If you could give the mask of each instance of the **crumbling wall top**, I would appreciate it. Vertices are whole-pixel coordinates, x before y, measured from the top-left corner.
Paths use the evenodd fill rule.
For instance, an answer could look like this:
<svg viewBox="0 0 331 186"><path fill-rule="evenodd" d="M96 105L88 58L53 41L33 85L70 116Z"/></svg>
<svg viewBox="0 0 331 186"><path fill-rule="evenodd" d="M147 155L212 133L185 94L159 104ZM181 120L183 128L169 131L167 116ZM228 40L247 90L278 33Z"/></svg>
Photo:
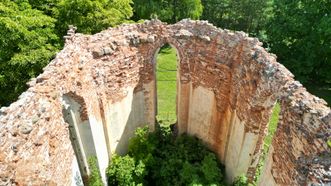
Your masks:
<svg viewBox="0 0 331 186"><path fill-rule="evenodd" d="M67 185L70 181L68 177L74 154L69 138L68 125L64 122L62 114L62 95L72 92L85 100L86 116L95 109L95 98L100 101L105 100L117 102L127 95L125 87L131 86L140 89L143 83L153 80L153 57L158 48L167 43L175 46L180 56L179 68L181 75L179 80L183 83L192 83L193 87L202 86L214 92L217 100L217 106L220 111L227 109L237 112L240 120L245 121L245 130L261 135L259 141L263 140L265 129L270 115L270 111L276 100L280 101L282 107L280 124L272 144L275 153L272 170L277 184L299 184L317 180L324 181L329 179L330 163L326 164L324 154L330 154L330 149L326 143L331 136L331 112L325 101L312 95L298 82L293 79L293 75L282 65L276 62L276 56L267 52L258 39L249 37L244 32L234 32L218 28L205 21L194 21L186 19L170 26L157 20L146 21L141 24L124 24L115 28L111 28L94 35L87 35L74 33L74 28L69 31L64 49L44 68L44 72L29 82L30 88L20 96L18 101L0 110L0 184L29 183L36 185L45 183L52 184ZM256 149L256 155L260 151L260 147ZM321 173L323 168L327 172Z"/></svg>

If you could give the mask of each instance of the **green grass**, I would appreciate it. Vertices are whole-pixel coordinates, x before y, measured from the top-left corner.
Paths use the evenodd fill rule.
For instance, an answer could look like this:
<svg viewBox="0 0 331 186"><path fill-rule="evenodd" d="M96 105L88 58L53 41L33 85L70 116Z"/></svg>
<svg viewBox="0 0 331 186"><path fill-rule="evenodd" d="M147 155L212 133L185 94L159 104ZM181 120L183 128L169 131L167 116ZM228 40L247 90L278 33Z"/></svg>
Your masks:
<svg viewBox="0 0 331 186"><path fill-rule="evenodd" d="M270 119L268 129L268 133L266 137L265 136L264 147L264 151L268 151L270 145L272 140L272 138L277 128L278 120L279 120L280 106L277 102L273 110L272 115Z"/></svg>
<svg viewBox="0 0 331 186"><path fill-rule="evenodd" d="M166 46L167 47L162 47L157 57L157 70L156 74L157 80L157 86L158 112L157 119L163 123L167 123L171 124L177 122L176 111L176 85L177 63L176 51L174 48Z"/></svg>
<svg viewBox="0 0 331 186"><path fill-rule="evenodd" d="M262 170L269 151L269 148L272 141L272 139L276 131L279 119L280 108L280 104L278 103L277 102L273 109L272 115L269 121L268 128L268 132L264 140L263 150L259 163L257 167L256 177L255 180L255 185L259 180L259 178Z"/></svg>

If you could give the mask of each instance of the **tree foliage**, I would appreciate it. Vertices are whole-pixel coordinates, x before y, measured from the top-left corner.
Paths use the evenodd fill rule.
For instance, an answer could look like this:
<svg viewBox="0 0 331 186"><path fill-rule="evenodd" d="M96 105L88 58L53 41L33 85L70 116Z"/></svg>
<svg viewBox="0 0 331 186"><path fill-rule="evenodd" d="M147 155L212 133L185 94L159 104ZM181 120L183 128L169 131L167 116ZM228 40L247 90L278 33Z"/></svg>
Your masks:
<svg viewBox="0 0 331 186"><path fill-rule="evenodd" d="M169 126L161 126L155 133L149 133L147 127L137 129L134 137L130 140L129 151L128 155L122 157L115 155L112 159L111 165L107 170L107 174L110 185L172 185L222 185L222 176L221 167L217 160L216 156L205 147L197 138L185 135L175 138L172 134Z"/></svg>
<svg viewBox="0 0 331 186"><path fill-rule="evenodd" d="M42 69L55 54L59 46L58 44L59 40L54 31L55 23L56 20L50 17L45 15L40 11L31 8L30 4L25 1L19 1L16 3L9 0L3 0L0 4L0 90L0 105L5 105L14 100L20 93L26 89L25 83L31 78L34 77L42 71Z"/></svg>
<svg viewBox="0 0 331 186"><path fill-rule="evenodd" d="M121 23L130 18L133 14L131 5L133 0L61 0L58 4L55 14L57 21L56 26L61 36L65 34L69 25L75 25L78 30L76 31L83 33L95 33L100 31L108 27L117 25Z"/></svg>
<svg viewBox="0 0 331 186"><path fill-rule="evenodd" d="M198 19L200 18L208 20L215 25L224 28L235 30L241 30L259 38L266 43L269 49L278 56L278 61L284 64L300 81L330 86L331 82L331 1L325 0L295 0L291 1L281 0L37 0L1 0L0 6L0 105L7 105L16 99L26 88L25 82L42 72L42 68L50 61L63 44L62 38L65 34L70 24L75 25L80 33L96 33L108 27L117 25L130 19L134 13L134 20L148 19L157 17L161 20L170 23L174 23L184 18Z"/></svg>
<svg viewBox="0 0 331 186"><path fill-rule="evenodd" d="M16 99L27 88L26 83L28 80L38 75L42 70L55 55L63 43L62 37L65 35L69 25L72 24L78 27L78 32L87 33L93 33L98 32L110 26L114 26L123 22L132 16L132 0L37 0L18 0L14 1L8 0L2 0L0 3L0 96L0 106L7 105Z"/></svg>
<svg viewBox="0 0 331 186"><path fill-rule="evenodd" d="M201 5L201 0L134 0L134 6L135 18L136 20L143 19L148 19L156 17L162 21L170 23L174 23L184 18L199 19L202 14L203 8L202 3Z"/></svg>
<svg viewBox="0 0 331 186"><path fill-rule="evenodd" d="M297 79L304 83L316 84L330 86L331 82L331 15L331 1L323 0L295 0L293 1L279 0L201 0L204 8L202 19L206 19L215 25L224 28L235 30L241 30L246 32L253 36L257 37L267 44L268 49L269 49L278 56L278 61L283 64L295 75Z"/></svg>
<svg viewBox="0 0 331 186"><path fill-rule="evenodd" d="M270 23L268 31L270 47L274 53L278 55L278 61L282 62L301 82L313 81L311 82L331 83L331 5L331 1L327 0L297 0L293 1L279 0L275 0L274 16Z"/></svg>
<svg viewBox="0 0 331 186"><path fill-rule="evenodd" d="M53 16L54 11L56 11L57 6L60 1L61 0L28 0L28 1L32 8L37 9L43 11L46 15L51 16Z"/></svg>
<svg viewBox="0 0 331 186"><path fill-rule="evenodd" d="M251 34L256 36L260 36L263 32L267 23L270 18L272 14L272 10L273 0L201 0L204 7L204 10L202 18L207 20L217 26L228 29L244 31Z"/></svg>

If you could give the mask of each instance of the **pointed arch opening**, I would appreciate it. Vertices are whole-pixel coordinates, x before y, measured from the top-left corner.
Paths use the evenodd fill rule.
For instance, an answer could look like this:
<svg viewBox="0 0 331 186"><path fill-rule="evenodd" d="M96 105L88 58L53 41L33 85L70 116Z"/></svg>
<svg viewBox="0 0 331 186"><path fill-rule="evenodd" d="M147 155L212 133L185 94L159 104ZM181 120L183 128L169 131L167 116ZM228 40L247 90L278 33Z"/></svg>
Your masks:
<svg viewBox="0 0 331 186"><path fill-rule="evenodd" d="M267 156L272 155L272 153L273 149L270 148L272 144L272 141L278 127L279 119L281 108L281 104L279 100L277 100L272 110L272 112L270 116L269 121L267 125L267 132L265 137L264 138L263 142L262 153L260 157L259 158L259 162L257 166L257 169L255 173L255 180L253 180L257 183L264 182L260 177L264 178L263 174L266 174L266 170L270 169L271 163L271 159Z"/></svg>
<svg viewBox="0 0 331 186"><path fill-rule="evenodd" d="M155 76L156 82L155 80L156 94L156 119L159 123L164 124L176 124L178 119L177 112L178 104L177 97L179 73L178 65L179 63L179 58L177 49L170 44L166 43L161 47L159 49L156 53L155 60Z"/></svg>
<svg viewBox="0 0 331 186"><path fill-rule="evenodd" d="M86 108L83 98L71 93L69 93L62 96L62 101L63 107L62 112L65 122L69 124L69 133L71 142L75 155L79 169L80 175L83 182L87 185L89 175L91 171L89 167L89 163L88 162L89 158L96 157L96 150L94 145L94 141L89 120L88 119Z"/></svg>

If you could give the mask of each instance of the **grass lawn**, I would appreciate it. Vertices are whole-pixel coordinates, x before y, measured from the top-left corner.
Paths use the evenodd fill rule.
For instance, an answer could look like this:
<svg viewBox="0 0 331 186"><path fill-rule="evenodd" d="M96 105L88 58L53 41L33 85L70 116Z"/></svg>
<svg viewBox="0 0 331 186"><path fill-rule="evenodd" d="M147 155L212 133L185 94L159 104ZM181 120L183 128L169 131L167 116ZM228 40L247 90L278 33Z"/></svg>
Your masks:
<svg viewBox="0 0 331 186"><path fill-rule="evenodd" d="M157 57L157 70L156 74L157 80L157 100L158 110L157 119L165 124L170 124L175 123L177 119L176 114L176 84L177 62L176 52L175 48L169 47L162 47Z"/></svg>

